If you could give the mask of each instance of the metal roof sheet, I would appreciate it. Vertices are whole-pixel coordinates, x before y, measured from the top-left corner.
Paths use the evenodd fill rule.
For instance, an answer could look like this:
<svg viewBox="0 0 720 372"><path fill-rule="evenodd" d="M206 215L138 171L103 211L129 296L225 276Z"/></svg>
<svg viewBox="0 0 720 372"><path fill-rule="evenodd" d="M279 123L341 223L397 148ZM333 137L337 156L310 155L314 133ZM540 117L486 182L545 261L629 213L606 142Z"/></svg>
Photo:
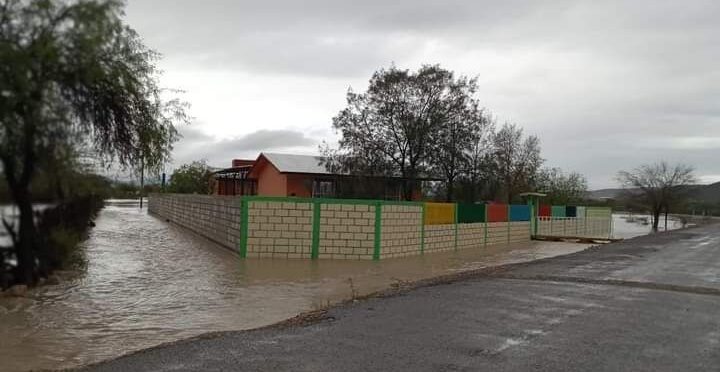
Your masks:
<svg viewBox="0 0 720 372"><path fill-rule="evenodd" d="M323 158L320 156L272 153L267 153L263 152L262 155L269 161L282 173L303 173L326 174L330 174L321 162Z"/></svg>

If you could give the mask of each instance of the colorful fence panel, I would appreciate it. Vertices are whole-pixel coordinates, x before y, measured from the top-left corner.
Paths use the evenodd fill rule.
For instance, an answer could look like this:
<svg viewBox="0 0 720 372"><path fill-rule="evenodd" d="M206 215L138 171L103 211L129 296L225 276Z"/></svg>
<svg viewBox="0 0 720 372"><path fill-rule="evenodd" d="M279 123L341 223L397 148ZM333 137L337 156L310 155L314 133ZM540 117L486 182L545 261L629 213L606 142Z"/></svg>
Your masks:
<svg viewBox="0 0 720 372"><path fill-rule="evenodd" d="M487 207L487 222L508 222L508 206L504 204L488 204Z"/></svg>
<svg viewBox="0 0 720 372"><path fill-rule="evenodd" d="M451 224L455 223L455 204L451 203L425 203L425 217L424 221L425 225L434 225Z"/></svg>
<svg viewBox="0 0 720 372"><path fill-rule="evenodd" d="M585 218L586 216L586 207L582 206L577 206L576 209L576 217L579 218Z"/></svg>
<svg viewBox="0 0 720 372"><path fill-rule="evenodd" d="M486 222L486 204L468 204L462 203L457 205L457 211L458 223L467 223Z"/></svg>
<svg viewBox="0 0 720 372"><path fill-rule="evenodd" d="M575 206L566 206L566 212L565 217L570 217L574 218L577 217L577 207Z"/></svg>
<svg viewBox="0 0 720 372"><path fill-rule="evenodd" d="M552 206L550 205L540 205L540 206L538 210L538 216L547 217L553 216L552 215Z"/></svg>
<svg viewBox="0 0 720 372"><path fill-rule="evenodd" d="M552 212L551 216L554 217L566 217L566 207L564 206L552 206Z"/></svg>
<svg viewBox="0 0 720 372"><path fill-rule="evenodd" d="M509 205L509 211L510 221L516 222L517 221L530 221L531 214L530 211L530 207L527 205Z"/></svg>
<svg viewBox="0 0 720 372"><path fill-rule="evenodd" d="M585 214L586 218L606 218L611 216L612 212L613 211L609 208L605 207L586 207L586 211Z"/></svg>

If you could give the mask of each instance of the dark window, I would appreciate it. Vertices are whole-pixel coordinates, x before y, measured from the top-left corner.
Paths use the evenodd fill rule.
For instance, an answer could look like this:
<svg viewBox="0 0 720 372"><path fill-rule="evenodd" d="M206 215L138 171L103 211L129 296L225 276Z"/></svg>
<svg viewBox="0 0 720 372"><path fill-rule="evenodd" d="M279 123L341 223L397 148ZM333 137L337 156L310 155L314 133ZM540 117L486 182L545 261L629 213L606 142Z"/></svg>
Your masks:
<svg viewBox="0 0 720 372"><path fill-rule="evenodd" d="M315 179L313 183L312 197L335 197L335 182L332 180Z"/></svg>

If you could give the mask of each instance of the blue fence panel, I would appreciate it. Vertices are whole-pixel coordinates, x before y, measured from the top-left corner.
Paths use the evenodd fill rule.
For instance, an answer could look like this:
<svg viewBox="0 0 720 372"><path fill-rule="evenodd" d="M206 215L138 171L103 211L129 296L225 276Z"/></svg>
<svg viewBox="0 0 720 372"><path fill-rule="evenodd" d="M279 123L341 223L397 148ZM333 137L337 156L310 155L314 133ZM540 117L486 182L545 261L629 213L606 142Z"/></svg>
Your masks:
<svg viewBox="0 0 720 372"><path fill-rule="evenodd" d="M530 207L527 205L510 205L510 209L509 213L510 215L510 221L530 221Z"/></svg>

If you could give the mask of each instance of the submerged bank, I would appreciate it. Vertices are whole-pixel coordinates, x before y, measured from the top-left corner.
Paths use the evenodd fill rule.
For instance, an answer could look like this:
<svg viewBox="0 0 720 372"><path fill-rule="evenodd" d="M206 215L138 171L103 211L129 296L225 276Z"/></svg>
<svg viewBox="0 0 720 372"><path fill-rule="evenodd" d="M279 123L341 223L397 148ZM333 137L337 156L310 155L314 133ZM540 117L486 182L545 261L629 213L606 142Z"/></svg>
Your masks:
<svg viewBox="0 0 720 372"><path fill-rule="evenodd" d="M235 253L209 243L147 214L134 203L109 203L96 219L96 226L84 244L88 263L87 272L79 278L58 285L39 288L30 298L0 299L0 356L5 370L19 370L71 367L107 359L136 350L213 331L249 329L274 323L303 312L345 299L377 291L399 283L490 266L554 256L582 250L586 245L535 242L518 246L498 246L486 249L465 250L377 262L354 261L264 260L240 260Z"/></svg>

